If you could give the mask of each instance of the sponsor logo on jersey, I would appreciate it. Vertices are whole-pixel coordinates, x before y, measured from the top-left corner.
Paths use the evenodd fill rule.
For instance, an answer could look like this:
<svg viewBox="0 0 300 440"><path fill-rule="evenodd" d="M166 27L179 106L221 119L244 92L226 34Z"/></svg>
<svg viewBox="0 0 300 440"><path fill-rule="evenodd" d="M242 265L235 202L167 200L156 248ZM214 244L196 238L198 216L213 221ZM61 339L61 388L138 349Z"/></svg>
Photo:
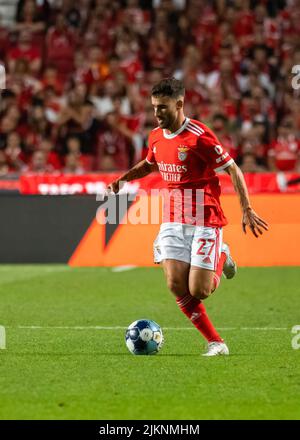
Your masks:
<svg viewBox="0 0 300 440"><path fill-rule="evenodd" d="M186 160L187 156L187 153L189 149L188 147L183 145L179 145L178 148L178 157L180 161L182 161Z"/></svg>
<svg viewBox="0 0 300 440"><path fill-rule="evenodd" d="M161 162L157 162L158 167L164 181L171 182L180 182L183 176L187 171L187 165L182 165L166 163L162 161Z"/></svg>
<svg viewBox="0 0 300 440"><path fill-rule="evenodd" d="M157 162L158 167L161 172L178 173L183 173L187 172L187 166L185 165L181 165L166 163L162 161L161 162Z"/></svg>

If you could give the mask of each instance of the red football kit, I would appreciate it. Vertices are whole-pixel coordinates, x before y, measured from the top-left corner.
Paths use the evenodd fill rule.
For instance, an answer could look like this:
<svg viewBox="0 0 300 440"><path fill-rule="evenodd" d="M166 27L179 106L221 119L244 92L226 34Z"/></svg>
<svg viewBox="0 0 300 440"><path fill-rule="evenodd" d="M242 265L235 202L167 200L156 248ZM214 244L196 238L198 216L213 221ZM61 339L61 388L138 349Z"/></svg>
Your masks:
<svg viewBox="0 0 300 440"><path fill-rule="evenodd" d="M151 164L156 163L163 179L169 190L178 190L182 192L186 189L192 190L192 206L195 213L196 206L196 189L202 189L204 193L204 221L203 226L216 227L221 227L227 224L227 220L222 210L219 199L221 191L219 179L215 172L223 170L233 163L234 161L221 145L219 140L209 128L204 124L198 121L192 119L186 118L183 124L177 132L173 133L169 133L165 130L158 127L151 132L149 136L149 148L146 161ZM172 203L170 209L170 216L168 221L178 221L179 216L181 219L180 223L189 223L184 214L185 204L178 208L178 204ZM178 209L183 209L179 214Z"/></svg>

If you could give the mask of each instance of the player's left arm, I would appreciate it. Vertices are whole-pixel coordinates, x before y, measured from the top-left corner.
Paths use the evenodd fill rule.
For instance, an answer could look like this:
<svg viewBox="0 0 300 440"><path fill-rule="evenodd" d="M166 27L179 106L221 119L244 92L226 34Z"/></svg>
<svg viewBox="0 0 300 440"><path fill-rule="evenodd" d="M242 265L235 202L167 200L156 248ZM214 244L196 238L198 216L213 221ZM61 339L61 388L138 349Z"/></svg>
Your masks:
<svg viewBox="0 0 300 440"><path fill-rule="evenodd" d="M225 170L230 176L236 192L238 194L243 215L242 220L242 225L244 233L246 233L246 227L248 226L255 237L259 237L259 233L261 236L264 230L268 231L268 226L267 222L257 215L251 206L247 186L243 174L240 168L234 162L225 168Z"/></svg>

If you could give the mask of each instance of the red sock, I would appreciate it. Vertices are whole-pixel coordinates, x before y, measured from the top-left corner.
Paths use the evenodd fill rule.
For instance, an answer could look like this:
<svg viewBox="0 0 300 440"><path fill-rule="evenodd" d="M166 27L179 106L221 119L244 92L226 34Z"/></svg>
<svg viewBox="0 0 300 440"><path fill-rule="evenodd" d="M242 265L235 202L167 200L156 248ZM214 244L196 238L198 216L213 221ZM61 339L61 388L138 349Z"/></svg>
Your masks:
<svg viewBox="0 0 300 440"><path fill-rule="evenodd" d="M217 289L220 283L220 278L222 274L223 268L225 262L227 257L225 253L226 252L222 252L219 259L215 275L214 274L213 291L214 291Z"/></svg>
<svg viewBox="0 0 300 440"><path fill-rule="evenodd" d="M219 342L223 342L223 340L217 332L209 318L206 312L204 305L197 298L193 297L189 294L184 295L186 296L176 298L176 302L181 310L190 320L193 324L202 334L208 342L218 341Z"/></svg>

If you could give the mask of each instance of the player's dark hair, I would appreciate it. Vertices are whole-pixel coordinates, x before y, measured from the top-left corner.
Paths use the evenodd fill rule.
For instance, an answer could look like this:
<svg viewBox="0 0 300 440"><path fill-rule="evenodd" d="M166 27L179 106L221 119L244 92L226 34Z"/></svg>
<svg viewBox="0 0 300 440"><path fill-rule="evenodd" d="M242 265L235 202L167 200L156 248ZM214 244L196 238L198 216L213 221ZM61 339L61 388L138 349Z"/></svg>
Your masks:
<svg viewBox="0 0 300 440"><path fill-rule="evenodd" d="M170 97L176 99L185 95L185 88L182 81L178 80L174 78L165 78L155 85L153 86L151 95L155 97L160 96L165 96Z"/></svg>

